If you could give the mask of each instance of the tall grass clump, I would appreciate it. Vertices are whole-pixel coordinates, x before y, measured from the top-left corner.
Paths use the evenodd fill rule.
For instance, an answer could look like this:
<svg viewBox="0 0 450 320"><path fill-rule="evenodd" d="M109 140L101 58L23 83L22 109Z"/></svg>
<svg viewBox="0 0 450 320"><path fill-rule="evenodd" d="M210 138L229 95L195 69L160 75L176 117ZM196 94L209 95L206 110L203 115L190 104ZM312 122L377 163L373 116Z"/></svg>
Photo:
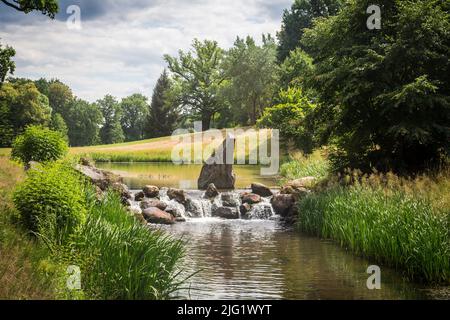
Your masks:
<svg viewBox="0 0 450 320"><path fill-rule="evenodd" d="M329 164L322 150L316 150L314 153L308 156L304 156L302 153L291 154L288 161L281 165L280 170L280 175L286 179L286 180L290 180L308 176L312 176L320 180L328 175L329 171Z"/></svg>
<svg viewBox="0 0 450 320"><path fill-rule="evenodd" d="M177 266L184 254L183 243L170 237L159 231L153 231L142 225L123 207L119 198L116 194L108 193L102 201L91 206L87 221L74 242L74 248L80 253L83 278L82 282L84 293L89 297L96 299L167 299L179 288L183 281L179 280Z"/></svg>
<svg viewBox="0 0 450 320"><path fill-rule="evenodd" d="M415 180L403 180L392 175L373 175L354 182L350 185L335 185L310 195L299 203L299 215L298 226L302 230L315 235L336 240L342 245L359 254L370 257L404 271L408 277L432 282L450 282L450 211L447 202L434 203L435 196L448 197L448 189L443 189L442 184L448 185L448 178L441 177L439 182L434 182L428 178L420 177Z"/></svg>

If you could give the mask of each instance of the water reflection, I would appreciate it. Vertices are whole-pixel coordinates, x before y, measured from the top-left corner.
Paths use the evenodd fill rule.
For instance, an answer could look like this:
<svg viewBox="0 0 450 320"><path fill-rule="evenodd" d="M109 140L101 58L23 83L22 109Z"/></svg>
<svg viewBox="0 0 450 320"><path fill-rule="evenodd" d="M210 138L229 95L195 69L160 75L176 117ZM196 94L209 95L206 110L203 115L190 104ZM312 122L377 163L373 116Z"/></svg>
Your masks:
<svg viewBox="0 0 450 320"><path fill-rule="evenodd" d="M382 266L382 290L368 290L366 286L367 275L366 270L371 262L347 253L333 243L299 235L297 232L286 230L276 221L245 221L241 220L227 221L210 218L206 218L164 227L173 235L188 240L188 252L184 266L186 273L201 270L190 282L190 290L181 292L193 299L411 299L426 298L425 293L419 287L404 280L395 272Z"/></svg>
<svg viewBox="0 0 450 320"><path fill-rule="evenodd" d="M201 165L175 165L171 163L97 163L96 166L101 169L105 169L120 175L124 178L124 182L132 189L139 189L146 185L154 185L160 187L173 187L185 189L197 189L197 182L201 169ZM252 165L235 165L233 167L237 177L236 182L236 188L248 188L252 182L259 182L271 187L277 186L277 182L276 177L265 176L261 176L260 171L260 166Z"/></svg>

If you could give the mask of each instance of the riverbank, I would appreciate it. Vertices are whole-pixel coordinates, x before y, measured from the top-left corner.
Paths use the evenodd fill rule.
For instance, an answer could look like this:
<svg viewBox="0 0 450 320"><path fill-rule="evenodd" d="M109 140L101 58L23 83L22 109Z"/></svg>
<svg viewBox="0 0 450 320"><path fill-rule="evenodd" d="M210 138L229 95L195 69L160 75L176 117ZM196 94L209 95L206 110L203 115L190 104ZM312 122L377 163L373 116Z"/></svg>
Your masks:
<svg viewBox="0 0 450 320"><path fill-rule="evenodd" d="M184 255L184 246L182 241L174 239L163 232L150 230L139 222L122 204L120 196L113 191L99 192L73 169L72 164L65 161L42 165L36 164L26 175L21 166L16 165L7 158L0 156L0 177L2 206L0 208L0 298L13 299L169 299L183 282L178 276L178 266ZM77 269L82 278L81 286L67 287L68 276L76 274Z"/></svg>
<svg viewBox="0 0 450 320"><path fill-rule="evenodd" d="M13 192L17 185L25 180L25 175L22 167L12 162L6 157L0 156L0 299L55 299L55 290L54 285L45 270L48 266L46 258L49 254L48 249L42 244L32 240L26 235L26 231L17 223L18 213L14 206L12 198Z"/></svg>
<svg viewBox="0 0 450 320"><path fill-rule="evenodd" d="M313 189L312 193L297 203L298 218L296 225L299 230L322 238L331 239L358 255L375 259L378 263L391 266L400 271L409 278L429 283L437 283L450 284L450 194L450 175L448 169L434 174L419 176L415 178L401 178L391 174L379 174L363 175L357 172L350 172L346 175L338 176L323 173L323 161L316 157L293 160L281 167L285 177L293 179L306 173L315 176L320 180Z"/></svg>

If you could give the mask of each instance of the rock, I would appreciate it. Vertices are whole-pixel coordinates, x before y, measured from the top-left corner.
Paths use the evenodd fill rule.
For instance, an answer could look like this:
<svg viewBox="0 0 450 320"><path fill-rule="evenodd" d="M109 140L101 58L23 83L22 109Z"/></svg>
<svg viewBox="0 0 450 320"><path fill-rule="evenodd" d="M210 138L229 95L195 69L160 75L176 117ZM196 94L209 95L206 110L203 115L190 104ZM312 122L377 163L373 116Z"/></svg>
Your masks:
<svg viewBox="0 0 450 320"><path fill-rule="evenodd" d="M175 220L177 222L186 222L186 218L182 217L176 217Z"/></svg>
<svg viewBox="0 0 450 320"><path fill-rule="evenodd" d="M186 215L186 210L184 206L180 203L174 200L171 200L168 204L166 209L163 211L165 211L171 214L172 216L177 217L184 217L185 213Z"/></svg>
<svg viewBox="0 0 450 320"><path fill-rule="evenodd" d="M305 177L297 179L290 181L286 184L286 186L290 186L294 188L294 189L301 188L311 188L314 184L316 180L316 178L312 176L307 176L309 177Z"/></svg>
<svg viewBox="0 0 450 320"><path fill-rule="evenodd" d="M137 213L137 212L133 214L136 220L142 224L145 225L147 224L147 222L142 213Z"/></svg>
<svg viewBox="0 0 450 320"><path fill-rule="evenodd" d="M293 210L295 202L295 197L291 194L279 194L274 196L271 200L271 202L274 212L279 215L283 217L285 217L293 214Z"/></svg>
<svg viewBox="0 0 450 320"><path fill-rule="evenodd" d="M145 220L151 223L160 224L171 224L175 223L175 218L170 214L155 207L144 209L142 213Z"/></svg>
<svg viewBox="0 0 450 320"><path fill-rule="evenodd" d="M205 197L208 198L214 198L219 195L219 193L214 183L210 183L207 188L205 193Z"/></svg>
<svg viewBox="0 0 450 320"><path fill-rule="evenodd" d="M251 185L252 193L256 194L262 197L268 197L273 195L272 191L266 186L262 184L258 183L252 183Z"/></svg>
<svg viewBox="0 0 450 320"><path fill-rule="evenodd" d="M105 191L111 187L116 183L123 183L122 178L116 174L103 170L98 169L94 167L77 164L75 167L76 170L88 178L93 184L97 186L103 191Z"/></svg>
<svg viewBox="0 0 450 320"><path fill-rule="evenodd" d="M155 207L161 210L165 210L167 208L167 204L157 199L148 199L150 200L145 200L140 203L140 206L143 210L151 207Z"/></svg>
<svg viewBox="0 0 450 320"><path fill-rule="evenodd" d="M222 193L221 195L222 205L226 207L237 207L241 205L240 196L237 194L232 192L228 192L226 193Z"/></svg>
<svg viewBox="0 0 450 320"><path fill-rule="evenodd" d="M149 198L155 198L159 197L159 188L155 186L147 185L148 186L144 186L143 191L144 195Z"/></svg>
<svg viewBox="0 0 450 320"><path fill-rule="evenodd" d="M248 203L244 203L239 207L241 215L244 215L251 210L251 205Z"/></svg>
<svg viewBox="0 0 450 320"><path fill-rule="evenodd" d="M139 191L141 192L136 193L134 197L134 200L137 201L142 201L145 197L145 195L143 191Z"/></svg>
<svg viewBox="0 0 450 320"><path fill-rule="evenodd" d="M94 164L91 159L85 158L86 157L82 157L79 162L81 165L90 167L94 167Z"/></svg>
<svg viewBox="0 0 450 320"><path fill-rule="evenodd" d="M280 194L289 194L294 196L296 203L310 193L310 191L303 187L300 187L296 188L290 185L285 185L287 186L283 186L280 190Z"/></svg>
<svg viewBox="0 0 450 320"><path fill-rule="evenodd" d="M127 199L131 199L132 197L131 193L130 193L128 188L125 184L118 182L117 182L112 185L112 190L118 193L122 198Z"/></svg>
<svg viewBox="0 0 450 320"><path fill-rule="evenodd" d="M197 200L195 200L188 198L186 202L186 206L185 206L189 216L194 217L202 217L203 215L203 208L201 202Z"/></svg>
<svg viewBox="0 0 450 320"><path fill-rule="evenodd" d="M233 171L234 156L235 138L229 134L226 139L222 143L213 153L210 158L208 158L202 168L198 181L198 189L202 190L206 190L211 183L213 183L217 189L234 189L236 177ZM227 152L230 156L227 160Z"/></svg>
<svg viewBox="0 0 450 320"><path fill-rule="evenodd" d="M242 203L255 204L261 202L261 196L253 193L245 193L241 195Z"/></svg>
<svg viewBox="0 0 450 320"><path fill-rule="evenodd" d="M218 207L212 214L212 216L217 217L228 219L237 219L239 218L239 214L237 209L236 208L226 207Z"/></svg>
<svg viewBox="0 0 450 320"><path fill-rule="evenodd" d="M171 200L174 199L178 202L184 204L186 203L186 195L184 191L184 190L181 189L169 188L167 192L167 195Z"/></svg>

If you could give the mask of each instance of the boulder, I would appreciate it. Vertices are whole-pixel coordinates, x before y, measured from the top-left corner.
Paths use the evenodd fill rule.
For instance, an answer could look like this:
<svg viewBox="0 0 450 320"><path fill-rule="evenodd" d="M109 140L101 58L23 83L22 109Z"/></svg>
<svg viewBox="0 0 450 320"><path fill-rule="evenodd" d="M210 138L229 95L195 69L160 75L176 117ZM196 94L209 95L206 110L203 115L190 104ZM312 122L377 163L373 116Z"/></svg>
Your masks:
<svg viewBox="0 0 450 320"><path fill-rule="evenodd" d="M217 189L234 189L236 177L233 171L234 156L235 138L229 134L226 139L221 144L206 161L202 168L198 181L198 189L202 190L206 190L211 183L213 183ZM230 155L228 158L226 154Z"/></svg>
<svg viewBox="0 0 450 320"><path fill-rule="evenodd" d="M274 196L271 200L272 207L275 213L283 217L285 217L289 215L292 215L294 211L295 197L291 194L279 194Z"/></svg>
<svg viewBox="0 0 450 320"><path fill-rule="evenodd" d="M262 197L269 197L273 195L272 191L266 186L260 183L252 183L251 185L252 193L256 194Z"/></svg>
<svg viewBox="0 0 450 320"><path fill-rule="evenodd" d="M294 196L296 202L300 200L310 193L311 192L307 189L303 187L297 187L297 188L290 185L284 185L280 190L280 194L289 194Z"/></svg>
<svg viewBox="0 0 450 320"><path fill-rule="evenodd" d="M132 199L132 195L129 191L128 187L124 184L119 182L117 182L112 185L112 190L119 194L122 198L127 199Z"/></svg>
<svg viewBox="0 0 450 320"><path fill-rule="evenodd" d="M157 199L148 199L150 200L145 200L140 203L140 206L143 210L151 207L155 207L161 210L165 210L167 208L167 204Z"/></svg>
<svg viewBox="0 0 450 320"><path fill-rule="evenodd" d="M144 185L143 191L144 195L149 198L155 198L159 197L159 188L155 186L147 185L145 187Z"/></svg>
<svg viewBox="0 0 450 320"><path fill-rule="evenodd" d="M170 214L155 207L151 207L144 210L143 210L142 214L146 221L157 224L171 224L175 223L175 218Z"/></svg>
<svg viewBox="0 0 450 320"><path fill-rule="evenodd" d="M261 202L261 196L253 193L245 193L241 195L242 203L255 204Z"/></svg>
<svg viewBox="0 0 450 320"><path fill-rule="evenodd" d="M241 215L244 215L251 210L251 205L248 203L244 203L239 207Z"/></svg>
<svg viewBox="0 0 450 320"><path fill-rule="evenodd" d="M294 189L301 188L311 188L314 184L316 180L316 178L312 176L307 176L309 177L304 177L290 181L286 184L286 186L290 186L294 188Z"/></svg>
<svg viewBox="0 0 450 320"><path fill-rule="evenodd" d="M167 195L171 200L174 199L178 202L184 204L186 203L186 196L185 191L181 189L169 188L167 192Z"/></svg>
<svg viewBox="0 0 450 320"><path fill-rule="evenodd" d="M142 201L145 197L145 195L143 191L139 191L141 192L136 193L134 197L134 200L137 201Z"/></svg>
<svg viewBox="0 0 450 320"><path fill-rule="evenodd" d="M219 195L219 193L214 183L210 183L207 188L205 193L205 197L208 198L214 198Z"/></svg>
<svg viewBox="0 0 450 320"><path fill-rule="evenodd" d="M228 207L237 207L241 205L240 197L238 194L231 192L221 193L221 198L223 206Z"/></svg>
<svg viewBox="0 0 450 320"><path fill-rule="evenodd" d="M188 198L185 206L187 212L189 216L194 217L202 217L203 215L203 210L202 203L199 201Z"/></svg>
<svg viewBox="0 0 450 320"><path fill-rule="evenodd" d="M103 170L98 169L94 167L77 164L74 168L83 175L87 177L93 184L99 187L102 191L106 191L108 188L112 187L114 183L123 183L122 178L116 174Z"/></svg>
<svg viewBox="0 0 450 320"><path fill-rule="evenodd" d="M226 207L220 207L218 208L212 212L212 216L214 217L218 217L226 219L238 219L239 217L239 213L237 209L236 208Z"/></svg>
<svg viewBox="0 0 450 320"><path fill-rule="evenodd" d="M86 157L82 157L79 162L81 165L90 167L94 167L94 164L91 159L85 158Z"/></svg>

